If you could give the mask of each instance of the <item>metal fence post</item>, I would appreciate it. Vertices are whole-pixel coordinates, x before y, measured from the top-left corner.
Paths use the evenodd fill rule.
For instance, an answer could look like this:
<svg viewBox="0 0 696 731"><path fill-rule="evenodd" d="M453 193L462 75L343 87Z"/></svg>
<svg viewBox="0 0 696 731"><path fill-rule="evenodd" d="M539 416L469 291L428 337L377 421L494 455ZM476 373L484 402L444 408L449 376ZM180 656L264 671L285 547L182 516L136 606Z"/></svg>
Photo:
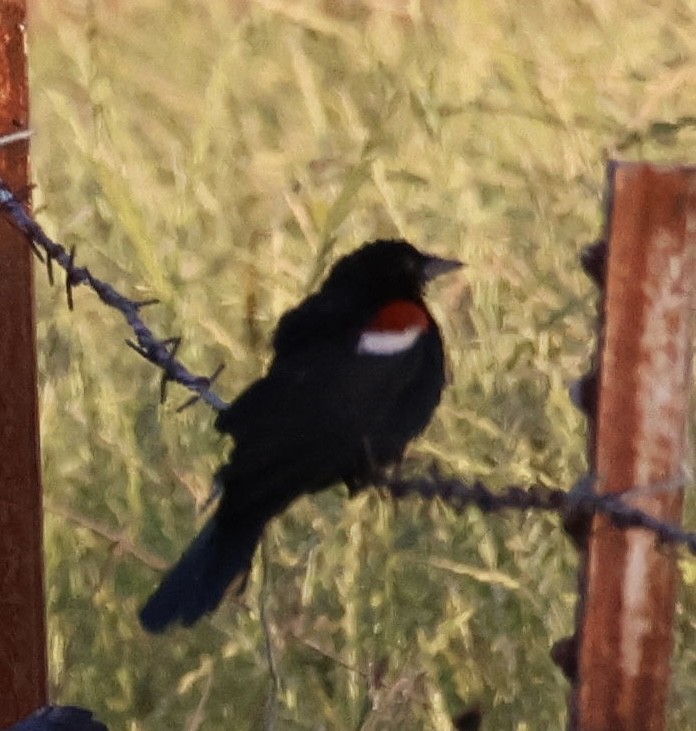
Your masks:
<svg viewBox="0 0 696 731"><path fill-rule="evenodd" d="M691 382L692 321L696 288L696 169L635 163L611 163L609 175L611 209L608 214L608 252L600 359L593 468L598 493L622 493L637 486L624 498L638 508L661 519L677 523L681 520L685 463L688 458L687 428ZM673 622L678 573L674 551L645 529L621 529L603 514L592 519L582 577L578 643L578 675L574 688L570 727L577 731L664 731L669 681Z"/></svg>
<svg viewBox="0 0 696 731"><path fill-rule="evenodd" d="M0 391L0 728L15 722L46 702L46 647L43 584L42 510L38 431L33 279L31 253L24 236L6 220L0 220L0 376L2 380ZM0 0L0 137L11 135L0 148L0 175L16 191L28 190L28 142L17 138L28 126L28 94L25 41L25 0Z"/></svg>

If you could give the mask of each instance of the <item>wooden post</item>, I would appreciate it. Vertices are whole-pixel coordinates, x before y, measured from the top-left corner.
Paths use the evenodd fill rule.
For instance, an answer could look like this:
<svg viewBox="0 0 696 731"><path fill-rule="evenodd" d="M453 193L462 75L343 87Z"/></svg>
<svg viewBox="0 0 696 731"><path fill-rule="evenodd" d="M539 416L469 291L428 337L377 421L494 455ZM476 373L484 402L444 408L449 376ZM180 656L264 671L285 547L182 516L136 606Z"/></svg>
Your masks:
<svg viewBox="0 0 696 731"><path fill-rule="evenodd" d="M678 523L681 519L691 376L692 319L696 286L696 169L633 163L615 163L610 166L609 252L607 265L594 465L598 493L620 493L637 486L626 499L632 505L663 520ZM592 520L584 573L584 588L579 628L578 677L575 684L571 728L580 731L661 731L665 730L673 620L678 574L674 551L645 529L619 529L606 517L598 514Z"/></svg>
<svg viewBox="0 0 696 731"><path fill-rule="evenodd" d="M25 238L5 220L0 220L0 370L2 380L0 391L0 728L15 722L46 702L46 652L42 557L42 509L38 436L33 282L31 254ZM20 132L28 128L28 93L25 46L25 0L0 0L0 137ZM28 182L28 142L20 140L0 146L0 175L16 191L26 191Z"/></svg>

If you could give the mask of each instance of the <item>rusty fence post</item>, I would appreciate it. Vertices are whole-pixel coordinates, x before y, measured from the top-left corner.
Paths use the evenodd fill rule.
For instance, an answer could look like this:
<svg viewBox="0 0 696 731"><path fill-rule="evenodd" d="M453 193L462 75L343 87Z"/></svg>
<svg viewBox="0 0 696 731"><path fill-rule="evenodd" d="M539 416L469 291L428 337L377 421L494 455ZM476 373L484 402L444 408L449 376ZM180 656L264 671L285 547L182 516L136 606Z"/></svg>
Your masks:
<svg viewBox="0 0 696 731"><path fill-rule="evenodd" d="M0 729L18 720L46 702L46 648L43 585L42 509L38 436L33 280L31 254L24 236L5 220L0 220L0 371L3 377L0 392ZM28 142L17 139L17 133L28 128L28 92L25 45L25 0L0 0L0 136L13 135L14 140L0 146L0 176L16 191L28 191Z"/></svg>
<svg viewBox="0 0 696 731"><path fill-rule="evenodd" d="M609 165L610 207L608 214L609 247L606 271L596 431L593 468L599 493L619 493L634 488L625 498L630 504L665 521L680 523L688 453L687 436L691 374L692 320L696 287L696 169L635 163L613 163ZM665 730L673 622L678 576L675 552L645 529L619 529L605 515L594 516L589 534L582 582L579 621L578 676L574 685L570 727L575 731L661 731Z"/></svg>

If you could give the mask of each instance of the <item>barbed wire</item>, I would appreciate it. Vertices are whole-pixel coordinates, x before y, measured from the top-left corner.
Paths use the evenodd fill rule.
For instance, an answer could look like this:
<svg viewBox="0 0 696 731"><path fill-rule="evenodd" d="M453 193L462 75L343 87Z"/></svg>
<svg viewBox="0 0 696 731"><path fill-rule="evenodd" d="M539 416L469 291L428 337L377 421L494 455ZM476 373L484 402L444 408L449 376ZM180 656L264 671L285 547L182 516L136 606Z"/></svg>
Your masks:
<svg viewBox="0 0 696 731"><path fill-rule="evenodd" d="M39 260L46 265L50 284L54 283L53 262L57 263L66 273L66 296L69 309L73 309L73 288L83 284L89 286L106 305L121 312L134 334L134 340L127 339L126 343L138 354L161 369L163 373L161 384L161 401L165 399L168 382L175 382L194 392L194 396L178 408L183 409L201 399L219 411L228 405L211 388L224 366L219 366L209 377L192 374L176 356L181 340L177 337L162 339L156 337L140 316L144 307L158 303L156 299L137 301L124 296L108 283L94 276L87 267L77 266L75 262L76 251L74 247L69 250L49 237L42 228L27 212L25 208L4 181L0 178L0 208L9 218L10 222L27 236L32 250Z"/></svg>
<svg viewBox="0 0 696 731"><path fill-rule="evenodd" d="M523 511L531 509L562 514L567 525L588 518L597 513L607 515L618 528L644 528L654 533L660 542L684 546L692 555L696 555L696 533L687 531L675 524L663 521L630 504L631 499L650 493L672 491L683 488L685 480L681 477L651 486L633 486L624 491L600 494L595 490L599 480L594 475L585 475L569 490L539 485L523 486L509 485L494 492L481 481L477 480L469 484L455 477L445 477L433 468L429 476L385 481L385 488L397 498L413 495L430 500L438 498L444 500L453 510L460 512L473 505L485 513L492 513L510 509Z"/></svg>

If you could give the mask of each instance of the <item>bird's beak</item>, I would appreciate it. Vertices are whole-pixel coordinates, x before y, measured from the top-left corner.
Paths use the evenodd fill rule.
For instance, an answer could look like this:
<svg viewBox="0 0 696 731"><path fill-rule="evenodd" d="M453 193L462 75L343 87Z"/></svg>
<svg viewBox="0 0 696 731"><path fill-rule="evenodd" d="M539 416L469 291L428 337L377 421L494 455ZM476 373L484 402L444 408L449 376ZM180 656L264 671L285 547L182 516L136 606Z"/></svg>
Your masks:
<svg viewBox="0 0 696 731"><path fill-rule="evenodd" d="M457 260L451 259L446 259L434 256L425 256L422 270L424 281L427 282L443 274L453 271L462 267L463 263Z"/></svg>

